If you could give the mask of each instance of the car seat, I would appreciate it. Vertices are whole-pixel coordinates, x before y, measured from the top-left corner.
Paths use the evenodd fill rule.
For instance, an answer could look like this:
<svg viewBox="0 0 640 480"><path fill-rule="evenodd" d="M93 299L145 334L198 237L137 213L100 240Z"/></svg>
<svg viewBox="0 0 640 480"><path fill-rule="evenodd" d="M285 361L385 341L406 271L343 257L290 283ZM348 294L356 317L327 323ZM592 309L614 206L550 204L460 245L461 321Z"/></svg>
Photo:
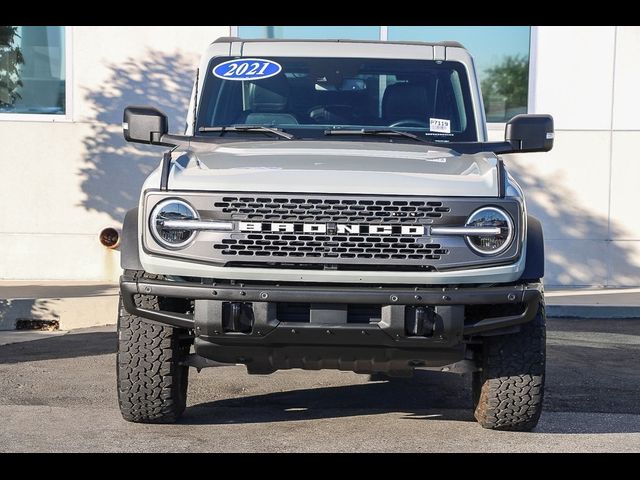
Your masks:
<svg viewBox="0 0 640 480"><path fill-rule="evenodd" d="M429 92L426 85L419 83L399 82L389 85L385 90L382 102L382 117L384 122L390 126L397 122L407 122L407 126L429 126L429 118L432 114L432 109Z"/></svg>
<svg viewBox="0 0 640 480"><path fill-rule="evenodd" d="M238 124L264 125L295 124L299 123L294 115L287 111L288 109L290 94L290 88L287 79L282 73L273 77L268 78L251 82L249 88L247 105L248 109L243 112L237 122Z"/></svg>

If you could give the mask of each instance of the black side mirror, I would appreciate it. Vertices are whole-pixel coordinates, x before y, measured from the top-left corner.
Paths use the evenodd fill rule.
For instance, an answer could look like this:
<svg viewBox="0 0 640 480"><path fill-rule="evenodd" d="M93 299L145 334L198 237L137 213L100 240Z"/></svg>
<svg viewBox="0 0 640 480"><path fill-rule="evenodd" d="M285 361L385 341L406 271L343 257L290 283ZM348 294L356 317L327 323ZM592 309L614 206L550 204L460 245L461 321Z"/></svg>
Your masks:
<svg viewBox="0 0 640 480"><path fill-rule="evenodd" d="M129 106L125 108L123 118L123 132L125 141L146 144L164 145L161 138L168 133L168 120L166 115L162 112L154 107L146 106Z"/></svg>
<svg viewBox="0 0 640 480"><path fill-rule="evenodd" d="M521 114L514 117L506 124L505 131L505 138L506 142L510 143L515 152L546 152L552 150L554 139L554 130L553 119L550 115L540 114Z"/></svg>

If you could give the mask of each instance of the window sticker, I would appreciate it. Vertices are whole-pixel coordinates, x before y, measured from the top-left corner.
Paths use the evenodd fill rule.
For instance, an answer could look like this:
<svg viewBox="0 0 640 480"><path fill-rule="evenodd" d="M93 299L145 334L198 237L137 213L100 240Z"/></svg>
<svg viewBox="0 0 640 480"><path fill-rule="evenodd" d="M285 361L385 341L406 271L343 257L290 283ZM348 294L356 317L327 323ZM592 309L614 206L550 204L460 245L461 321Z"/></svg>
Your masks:
<svg viewBox="0 0 640 480"><path fill-rule="evenodd" d="M450 120L446 119L430 118L430 131L433 132L450 133Z"/></svg>
<svg viewBox="0 0 640 480"><path fill-rule="evenodd" d="M226 61L214 67L212 72L216 77L227 80L236 80L236 81L265 79L276 75L281 72L283 66L273 61L264 59L252 58L243 58Z"/></svg>

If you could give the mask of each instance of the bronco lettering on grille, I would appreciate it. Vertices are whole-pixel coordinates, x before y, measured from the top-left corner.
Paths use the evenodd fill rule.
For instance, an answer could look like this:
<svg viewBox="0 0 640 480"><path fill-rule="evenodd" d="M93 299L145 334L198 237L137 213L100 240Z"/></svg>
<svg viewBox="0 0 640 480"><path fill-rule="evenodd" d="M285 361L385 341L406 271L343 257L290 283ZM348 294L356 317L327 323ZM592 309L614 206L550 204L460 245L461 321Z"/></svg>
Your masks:
<svg viewBox="0 0 640 480"><path fill-rule="evenodd" d="M421 225L375 225L345 224L338 223L334 225L338 234L363 234L388 235L398 234L407 235L424 236L425 232L425 227ZM327 224L321 223L292 223L244 222L239 222L238 227L239 231L244 232L266 232L289 233L299 232L300 233L314 233L323 234L327 233Z"/></svg>

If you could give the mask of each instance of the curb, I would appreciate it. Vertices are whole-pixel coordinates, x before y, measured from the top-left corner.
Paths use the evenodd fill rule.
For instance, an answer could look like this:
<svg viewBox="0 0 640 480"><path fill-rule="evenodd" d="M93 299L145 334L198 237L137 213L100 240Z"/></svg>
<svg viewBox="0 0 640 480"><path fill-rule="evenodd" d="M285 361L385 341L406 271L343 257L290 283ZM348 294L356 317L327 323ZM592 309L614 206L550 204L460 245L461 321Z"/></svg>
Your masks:
<svg viewBox="0 0 640 480"><path fill-rule="evenodd" d="M4 330L8 331L15 330L18 320L34 321L35 320L53 322L58 324L58 328L65 331L73 329L115 324L117 320L117 308L119 295L58 298L16 299L0 299L0 331Z"/></svg>
<svg viewBox="0 0 640 480"><path fill-rule="evenodd" d="M601 305L546 305L547 317L555 318L612 319L612 320L621 319L640 319L640 306Z"/></svg>

